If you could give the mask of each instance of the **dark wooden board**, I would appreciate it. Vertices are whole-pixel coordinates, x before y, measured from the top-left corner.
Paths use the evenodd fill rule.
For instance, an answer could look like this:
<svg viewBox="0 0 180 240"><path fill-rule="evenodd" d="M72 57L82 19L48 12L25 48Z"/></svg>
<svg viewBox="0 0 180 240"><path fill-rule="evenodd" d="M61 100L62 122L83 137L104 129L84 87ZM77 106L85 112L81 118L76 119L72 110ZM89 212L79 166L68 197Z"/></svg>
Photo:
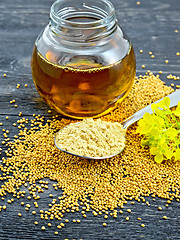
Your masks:
<svg viewBox="0 0 180 240"><path fill-rule="evenodd" d="M17 133L17 129L11 125L19 119L19 112L23 112L23 116L31 118L34 113L49 116L48 110L50 109L41 99L38 94L32 81L30 64L33 45L37 36L43 28L47 25L49 18L49 10L53 0L0 0L0 120L4 125L0 127L0 141L2 141L2 128L9 129L11 139ZM150 203L149 208L145 203L127 204L124 209L131 208L132 210L130 221L125 220L127 213L126 211L116 219L112 218L108 218L108 227L102 227L103 219L100 217L95 218L89 215L86 219L72 213L67 216L70 221L65 228L61 229L58 236L53 235L57 224L56 220L52 222L52 227L43 232L40 228L45 222L32 214L33 206L30 212L26 212L18 200L11 204L7 204L7 199L13 198L9 194L4 201L0 199L0 205L6 204L8 209L0 213L0 240L7 240L39 239L43 240L64 239L104 240L109 239L150 239L175 240L180 239L180 204L174 201L166 208L166 200L156 198L156 201L152 201L152 198L147 199ZM180 77L180 56L176 56L176 52L180 52L180 5L179 0L142 0L139 6L135 0L111 0L115 7L119 22L133 43L136 55L137 63L137 75L144 74L149 69L155 74L162 70L161 78L168 85L172 83L180 85L180 81L167 80L167 75L172 74ZM55 196L59 194L49 183L50 188L42 194L39 203L40 208L46 208L51 200L47 197L51 192ZM81 219L81 224L76 224L72 223L72 219L77 217ZM143 218L143 223L147 226L144 228L141 227L137 217ZM12 99L16 99L17 108L14 107L15 104L9 104ZM153 52L155 58L153 59L149 56L149 51ZM25 198L24 203L32 203L32 201ZM165 221L161 218L165 215L169 218ZM163 210L158 212L158 206L162 206ZM22 218L18 217L18 212L22 212ZM39 225L34 225L35 220L39 221ZM170 60L168 64L164 63L166 59ZM16 88L17 84L21 84L19 89ZM5 72L8 77L3 77ZM6 120L6 116L9 116L9 120ZM138 51L144 50L142 54ZM145 69L141 67L144 63ZM175 33L176 28L179 32ZM28 84L27 88L23 85ZM56 114L53 110L52 115Z"/></svg>

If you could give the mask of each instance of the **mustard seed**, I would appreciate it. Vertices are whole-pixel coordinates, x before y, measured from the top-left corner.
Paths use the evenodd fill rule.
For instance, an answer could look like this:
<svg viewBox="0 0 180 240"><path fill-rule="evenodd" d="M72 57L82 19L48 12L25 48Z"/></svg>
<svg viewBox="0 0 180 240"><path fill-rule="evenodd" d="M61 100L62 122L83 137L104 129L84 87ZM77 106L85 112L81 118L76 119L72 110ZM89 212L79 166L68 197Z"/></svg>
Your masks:
<svg viewBox="0 0 180 240"><path fill-rule="evenodd" d="M33 125L28 131L26 127L28 120L24 118L18 119L17 126L21 126L13 142L3 141L7 147L5 154L12 154L2 159L0 180L11 181L8 185L2 184L0 188L1 196L2 200L5 199L6 192L12 192L17 199L26 196L24 191L20 191L21 186L26 188L27 196L30 195L34 200L34 207L38 208L38 204L37 200L41 198L38 192L46 191L47 187L47 183L44 179L49 177L50 180L55 182L53 190L62 190L62 195L57 196L57 201L53 197L48 209L44 210L40 213L40 217L45 220L50 220L56 219L61 222L63 218L63 213L67 213L73 211L83 211L83 215L89 211L93 211L94 216L103 214L104 222L107 216L117 217L118 211L121 215L123 210L117 211L118 207L122 209L127 200L132 201L144 201L148 206L148 202L144 199L149 196L158 197L171 201L178 198L180 183L179 184L180 172L180 162L170 164L166 162L160 166L154 162L153 158L150 154L148 149L141 148L141 136L137 136L136 131L136 124L129 127L126 133L126 147L122 153L110 159L101 161L89 161L85 159L80 159L73 156L68 156L57 149L54 144L54 136L57 131L75 120L64 118L60 120L55 116L43 123L44 119L43 116L33 114L33 119L29 119L29 123ZM113 111L101 118L102 121L119 123L147 105L173 92L172 88L165 85L160 79L159 74L155 75L149 71L143 76L136 77L135 82L127 98ZM169 75L170 81L178 81L178 76ZM30 206L20 203L29 210ZM6 139L8 134L4 128L3 134L6 133ZM8 177L12 173L13 179ZM80 222L79 218L73 222ZM59 224L59 228L63 228ZM164 177L166 175L166 182Z"/></svg>

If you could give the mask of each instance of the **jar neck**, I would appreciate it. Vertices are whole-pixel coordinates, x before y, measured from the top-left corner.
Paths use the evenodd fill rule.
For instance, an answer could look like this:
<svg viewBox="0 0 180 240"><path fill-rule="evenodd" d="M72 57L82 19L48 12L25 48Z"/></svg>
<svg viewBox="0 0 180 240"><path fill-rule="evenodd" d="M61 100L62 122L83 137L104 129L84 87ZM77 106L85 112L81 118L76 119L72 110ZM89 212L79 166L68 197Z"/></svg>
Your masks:
<svg viewBox="0 0 180 240"><path fill-rule="evenodd" d="M50 13L50 28L54 34L55 34L65 41L74 42L85 44L88 43L92 43L108 37L113 34L117 27L117 22L114 7L109 1L105 0L58 0L52 5Z"/></svg>

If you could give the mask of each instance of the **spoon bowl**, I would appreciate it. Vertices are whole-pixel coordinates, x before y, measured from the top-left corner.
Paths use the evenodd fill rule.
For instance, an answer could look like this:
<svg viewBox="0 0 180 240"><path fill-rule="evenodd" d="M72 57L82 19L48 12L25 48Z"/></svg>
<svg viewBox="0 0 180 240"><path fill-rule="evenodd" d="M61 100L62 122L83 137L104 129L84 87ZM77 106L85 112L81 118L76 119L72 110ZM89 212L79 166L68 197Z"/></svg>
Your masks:
<svg viewBox="0 0 180 240"><path fill-rule="evenodd" d="M124 148L118 152L115 153L111 155L100 157L96 157L84 156L73 153L65 150L59 147L56 140L57 139L56 137L58 133L57 133L54 139L55 146L61 151L63 152L71 155L74 156L81 158L89 159L94 160L101 160L111 158L117 155L123 151L124 149ZM77 123L79 123L78 121Z"/></svg>
<svg viewBox="0 0 180 240"><path fill-rule="evenodd" d="M153 113L151 107L152 104L151 104L140 110L130 117L126 119L126 120L121 123L124 129L127 130L128 127L143 117L146 112L147 112L151 114ZM85 156L79 155L65 150L59 147L57 143L57 136L60 131L62 131L62 129L60 129L56 134L54 140L55 146L61 151L74 156L87 159L98 160L111 158L119 154L124 150L125 146L118 151L110 155L106 156L99 157L98 155L97 157ZM169 97L171 101L170 102L170 108L176 106L180 100L180 90L178 90L168 95L167 97ZM155 102L156 103L160 102L163 98ZM77 124L81 123L79 122L75 123Z"/></svg>

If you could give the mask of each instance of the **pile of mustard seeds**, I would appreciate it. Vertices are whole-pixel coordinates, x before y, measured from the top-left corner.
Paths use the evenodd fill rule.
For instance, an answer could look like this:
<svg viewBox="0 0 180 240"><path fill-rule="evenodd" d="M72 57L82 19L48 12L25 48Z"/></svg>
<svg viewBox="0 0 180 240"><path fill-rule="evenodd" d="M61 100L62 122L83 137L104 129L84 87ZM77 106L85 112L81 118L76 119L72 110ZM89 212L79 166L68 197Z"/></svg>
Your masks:
<svg viewBox="0 0 180 240"><path fill-rule="evenodd" d="M68 124L75 121L67 119L58 120L54 117L44 122L44 117L37 115L31 122L31 129L27 130L26 125L28 119L23 118L17 122L17 126L21 127L19 134L13 142L4 141L3 144L7 144L6 158L3 158L0 167L1 173L0 180L4 182L1 186L0 191L1 198L4 198L7 192L13 194L13 197L21 198L25 193L20 190L22 185L29 186L27 190L38 210L38 200L43 189L48 188L48 181L43 178L48 178L55 181L54 187L59 193L59 197L55 198L45 211L41 210L41 217L45 219L57 219L61 221L64 212L72 212L84 209L81 213L85 218L88 211L96 216L103 213L107 215L109 210L112 210L113 216L116 217L118 213L117 208L122 206L129 200L135 200L139 201L144 197L148 196L164 198L171 202L174 198L179 202L180 180L180 162L166 162L162 164L157 164L150 155L148 149L143 149L140 144L141 138L135 133L136 129L136 123L128 128L126 135L126 146L123 152L113 158L102 160L89 160L72 156L62 152L54 146L54 137L57 131ZM121 122L145 106L171 93L173 89L164 85L158 76L149 73L136 79L132 89L128 97L120 104L116 110L100 119L104 121Z"/></svg>
<svg viewBox="0 0 180 240"><path fill-rule="evenodd" d="M95 121L91 118L87 118L77 123L72 123L67 126L59 131L56 136L56 143L59 148L71 153L81 156L92 157L106 157L114 155L120 153L124 149L125 145L125 132L126 132L121 123L115 122L109 122L103 121L99 119Z"/></svg>

